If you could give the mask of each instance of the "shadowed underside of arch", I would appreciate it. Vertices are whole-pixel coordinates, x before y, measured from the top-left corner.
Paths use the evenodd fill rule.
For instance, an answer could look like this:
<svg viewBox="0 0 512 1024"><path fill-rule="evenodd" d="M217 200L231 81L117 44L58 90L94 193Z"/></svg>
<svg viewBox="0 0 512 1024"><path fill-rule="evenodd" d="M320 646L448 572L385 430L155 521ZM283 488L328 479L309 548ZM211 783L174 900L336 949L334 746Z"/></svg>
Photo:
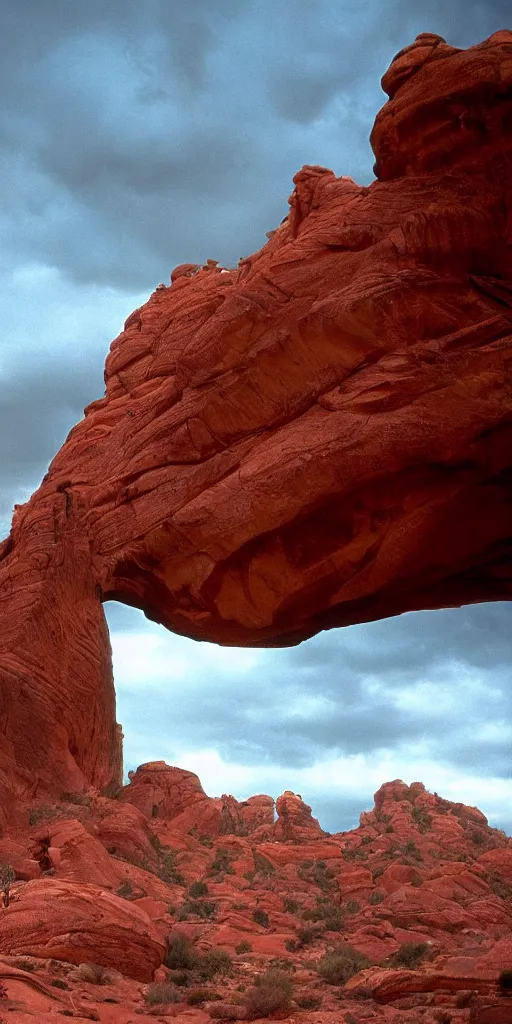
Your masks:
<svg viewBox="0 0 512 1024"><path fill-rule="evenodd" d="M40 489L16 513L0 555L0 732L0 781L7 813L11 796L103 785L121 773L120 729L116 725L109 642L101 602L114 598L136 606L175 632L227 645L274 646L295 644L323 629L420 609L508 598L512 588L511 492L512 474L512 228L510 150L512 135L512 33L503 31L471 50L459 51L427 32L395 58L382 83L390 98L376 119L372 135L377 181L365 188L320 166L306 166L295 175L289 215L262 249L233 268L180 266L127 321L106 359L106 396L91 404L53 461Z"/></svg>

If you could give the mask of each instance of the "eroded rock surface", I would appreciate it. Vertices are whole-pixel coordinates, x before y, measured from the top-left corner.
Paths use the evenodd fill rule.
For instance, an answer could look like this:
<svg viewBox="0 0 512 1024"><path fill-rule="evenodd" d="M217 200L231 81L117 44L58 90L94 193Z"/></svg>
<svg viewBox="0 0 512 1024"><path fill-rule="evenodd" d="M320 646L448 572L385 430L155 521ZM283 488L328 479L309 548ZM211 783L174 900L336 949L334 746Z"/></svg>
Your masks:
<svg viewBox="0 0 512 1024"><path fill-rule="evenodd" d="M0 838L0 863L12 857L15 876L9 906L0 908L0 1016L5 1008L12 1021L59 1019L63 1011L112 1024L154 1019L206 1024L217 1001L237 1007L245 1020L245 993L271 965L291 974L292 1002L279 1019L311 1019L312 1023L436 1024L492 1024L507 1021L512 1002L497 981L512 960L512 839L490 826L479 809L446 800L417 783L388 782L377 791L373 809L363 813L357 829L330 835L321 830L303 800L288 791L275 801L280 813L276 822L246 821L241 835L239 817L252 803L206 796L196 775L158 762L141 765L115 800L95 794L57 805L27 807L15 838ZM326 952L341 947L349 958L362 957L344 978L320 970ZM157 815L139 808L142 788L165 794ZM214 949L229 957L207 978L201 975L200 963ZM189 961L175 963L168 953L184 935L189 944ZM153 1004L154 983L164 985L170 1005ZM280 822L287 807L297 829L285 837ZM226 802L234 812L218 829L218 810ZM273 809L273 799L259 796L258 802Z"/></svg>

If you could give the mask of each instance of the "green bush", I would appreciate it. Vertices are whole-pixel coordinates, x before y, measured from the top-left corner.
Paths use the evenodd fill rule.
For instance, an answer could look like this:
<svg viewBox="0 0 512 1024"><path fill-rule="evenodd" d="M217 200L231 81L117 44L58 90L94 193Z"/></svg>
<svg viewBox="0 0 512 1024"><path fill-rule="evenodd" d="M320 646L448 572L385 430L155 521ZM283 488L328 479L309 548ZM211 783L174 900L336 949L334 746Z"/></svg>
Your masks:
<svg viewBox="0 0 512 1024"><path fill-rule="evenodd" d="M2 863L0 866L0 888L5 888L11 885L16 879L16 873L14 869L10 864L6 863Z"/></svg>
<svg viewBox="0 0 512 1024"><path fill-rule="evenodd" d="M358 913L361 909L359 902L351 898L346 904L346 908L347 912L353 914Z"/></svg>
<svg viewBox="0 0 512 1024"><path fill-rule="evenodd" d="M129 880L126 880L122 882L117 891L117 895L121 897L121 898L130 899L134 892L133 887Z"/></svg>
<svg viewBox="0 0 512 1024"><path fill-rule="evenodd" d="M165 966L172 970L180 969L185 970L191 970L195 967L197 960L197 953L193 948L190 939L184 933L176 932L171 937L169 941L164 961Z"/></svg>
<svg viewBox="0 0 512 1024"><path fill-rule="evenodd" d="M169 849L161 848L159 852L159 861L156 873L161 880L169 884L184 884L184 878L178 869L176 863L176 852Z"/></svg>
<svg viewBox="0 0 512 1024"><path fill-rule="evenodd" d="M297 873L298 877L310 884L316 885L324 891L332 889L335 885L333 872L327 866L324 860L320 860L315 862L306 860L302 862L297 868Z"/></svg>
<svg viewBox="0 0 512 1024"><path fill-rule="evenodd" d="M377 905L381 903L385 900L385 893L379 890L376 890L370 894L369 901L370 905Z"/></svg>
<svg viewBox="0 0 512 1024"><path fill-rule="evenodd" d="M165 1005L180 1002L182 1001L182 997L175 987L165 982L153 982L148 985L144 995L145 1001L148 1005Z"/></svg>
<svg viewBox="0 0 512 1024"><path fill-rule="evenodd" d="M251 952L253 948L251 943L247 941L243 940L235 947L235 953L240 954Z"/></svg>
<svg viewBox="0 0 512 1024"><path fill-rule="evenodd" d="M298 948L298 944L296 940L292 939L287 939L289 940L285 940L285 948L290 952L296 952Z"/></svg>
<svg viewBox="0 0 512 1024"><path fill-rule="evenodd" d="M178 920L187 920L191 914L205 920L210 919L214 917L217 911L217 903L209 901L197 900L185 900L179 911L178 916Z"/></svg>
<svg viewBox="0 0 512 1024"><path fill-rule="evenodd" d="M208 871L209 876L210 875L234 874L235 872L231 864L232 856L229 850L223 847L219 847L216 852L213 860Z"/></svg>
<svg viewBox="0 0 512 1024"><path fill-rule="evenodd" d="M393 966L400 966L407 967L414 970L427 955L430 951L430 946L426 943L405 943L390 957L389 963Z"/></svg>
<svg viewBox="0 0 512 1024"><path fill-rule="evenodd" d="M266 928L270 927L269 926L269 918L267 912L260 908L256 908L253 912L252 917L255 922L256 923Z"/></svg>
<svg viewBox="0 0 512 1024"><path fill-rule="evenodd" d="M283 910L287 913L294 915L298 913L300 909L301 905L298 901L294 899L286 896L283 900Z"/></svg>
<svg viewBox="0 0 512 1024"><path fill-rule="evenodd" d="M344 926L344 917L341 908L329 901L320 903L317 907L308 909L303 912L303 919L315 922L322 922L327 930L338 932L343 930Z"/></svg>
<svg viewBox="0 0 512 1024"><path fill-rule="evenodd" d="M267 858L257 851L254 851L253 858L256 872L265 877L268 877L276 873L276 869L273 863Z"/></svg>
<svg viewBox="0 0 512 1024"><path fill-rule="evenodd" d="M217 975L225 976L232 973L232 960L228 952L219 948L212 948L206 953L199 957L195 966L197 973L202 980L209 980Z"/></svg>
<svg viewBox="0 0 512 1024"><path fill-rule="evenodd" d="M168 977L170 982L179 987L187 987L191 978L191 976L189 972L185 970L175 970L170 972Z"/></svg>
<svg viewBox="0 0 512 1024"><path fill-rule="evenodd" d="M424 808L414 807L412 811L412 819L416 825L419 831L423 834L431 830L432 826L432 820L431 816Z"/></svg>
<svg viewBox="0 0 512 1024"><path fill-rule="evenodd" d="M254 1018L267 1016L276 1011L288 1009L290 1005L292 993L292 981L288 973L271 968L257 979L254 986L247 994L246 1003L250 1016Z"/></svg>
<svg viewBox="0 0 512 1024"><path fill-rule="evenodd" d="M360 953L347 943L343 943L337 947L326 952L322 958L315 964L315 968L320 976L330 985L344 985L348 979L366 967L370 966L370 962L367 957Z"/></svg>
<svg viewBox="0 0 512 1024"><path fill-rule="evenodd" d="M188 993L187 991L186 1000L187 1004L193 1006L201 1006L204 1002L221 1000L222 996L217 992L204 988L198 988L196 989L191 989Z"/></svg>
<svg viewBox="0 0 512 1024"><path fill-rule="evenodd" d="M323 928L320 924L315 927L311 926L301 927L297 929L297 939L301 946L309 945L317 939L318 939L322 932Z"/></svg>
<svg viewBox="0 0 512 1024"><path fill-rule="evenodd" d="M501 971L498 980L498 985L503 989L512 990L512 969L505 969Z"/></svg>
<svg viewBox="0 0 512 1024"><path fill-rule="evenodd" d="M240 1006L233 1003L229 1003L219 1002L209 1007L208 1010L209 1016L214 1019L229 1021L239 1020L241 1016L240 1011Z"/></svg>
<svg viewBox="0 0 512 1024"><path fill-rule="evenodd" d="M206 883L198 880L193 882L190 886L188 890L188 896L193 899L199 898L208 894L208 887Z"/></svg>
<svg viewBox="0 0 512 1024"><path fill-rule="evenodd" d="M211 838L207 835L202 835L198 837L198 842L205 847L211 849L213 846L213 842Z"/></svg>
<svg viewBox="0 0 512 1024"><path fill-rule="evenodd" d="M301 996L296 998L297 1005L302 1009L309 1010L316 1010L320 1008L322 1003L322 997L312 994L304 994Z"/></svg>

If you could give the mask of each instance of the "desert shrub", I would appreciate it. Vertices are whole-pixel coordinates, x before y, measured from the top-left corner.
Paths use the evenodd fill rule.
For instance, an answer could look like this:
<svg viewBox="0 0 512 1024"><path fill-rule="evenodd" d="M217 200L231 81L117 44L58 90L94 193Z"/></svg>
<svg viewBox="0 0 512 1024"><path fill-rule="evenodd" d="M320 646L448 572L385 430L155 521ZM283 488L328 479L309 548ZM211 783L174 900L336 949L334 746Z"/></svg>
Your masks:
<svg viewBox="0 0 512 1024"><path fill-rule="evenodd" d="M269 918L267 912L260 908L256 908L253 912L252 917L255 922L256 923L266 928L270 927L269 926Z"/></svg>
<svg viewBox="0 0 512 1024"><path fill-rule="evenodd" d="M33 826L43 820L50 820L55 818L59 813L59 807L39 806L38 807L34 807L29 810L29 816L28 820L29 826Z"/></svg>
<svg viewBox="0 0 512 1024"><path fill-rule="evenodd" d="M228 952L219 948L213 948L198 958L195 967L199 977L203 980L209 980L217 975L229 975L232 971L232 960Z"/></svg>
<svg viewBox="0 0 512 1024"><path fill-rule="evenodd" d="M413 807L411 818L422 835L431 830L432 826L432 819L430 814L423 808L417 807Z"/></svg>
<svg viewBox="0 0 512 1024"><path fill-rule="evenodd" d="M296 940L292 939L287 939L289 940L285 940L285 948L290 952L296 952L298 948L298 944Z"/></svg>
<svg viewBox="0 0 512 1024"><path fill-rule="evenodd" d="M485 842L485 836L483 832L478 829L474 829L471 834L471 839L475 845L483 845Z"/></svg>
<svg viewBox="0 0 512 1024"><path fill-rule="evenodd" d="M193 899L199 898L208 894L208 887L206 883L202 881L198 880L193 882L190 886L188 890L188 896Z"/></svg>
<svg viewBox="0 0 512 1024"><path fill-rule="evenodd" d="M357 851L354 847L350 847L346 846L348 847L343 848L341 852L343 859L348 862L352 861L357 858Z"/></svg>
<svg viewBox="0 0 512 1024"><path fill-rule="evenodd" d="M378 867L373 870L372 874L372 878L374 882L380 877L382 876L384 872L384 868L382 867Z"/></svg>
<svg viewBox="0 0 512 1024"><path fill-rule="evenodd" d="M231 905L233 910L237 911L241 911L246 910L248 909L248 905L249 904L236 902Z"/></svg>
<svg viewBox="0 0 512 1024"><path fill-rule="evenodd" d="M312 926L301 927L297 929L297 939L300 945L303 946L310 944L320 937L323 929L322 925L317 925L316 927Z"/></svg>
<svg viewBox="0 0 512 1024"><path fill-rule="evenodd" d="M250 942L243 940L235 947L235 951L237 954L241 954L252 951L252 945Z"/></svg>
<svg viewBox="0 0 512 1024"><path fill-rule="evenodd" d="M242 1009L240 1006L233 1003L228 1003L220 1002L214 1004L208 1008L208 1012L211 1018L215 1019L232 1021L243 1018L244 1014Z"/></svg>
<svg viewBox="0 0 512 1024"><path fill-rule="evenodd" d="M109 984L112 979L108 969L101 965L85 962L79 965L73 975L83 981L98 985L102 985Z"/></svg>
<svg viewBox="0 0 512 1024"><path fill-rule="evenodd" d="M61 989L68 990L70 987L65 980L58 979L53 979L50 983L52 987L55 987Z"/></svg>
<svg viewBox="0 0 512 1024"><path fill-rule="evenodd" d="M440 1024L451 1024L453 1018L452 1014L445 1010L439 1010L434 1013L434 1019Z"/></svg>
<svg viewBox="0 0 512 1024"><path fill-rule="evenodd" d="M331 889L335 885L333 872L327 866L324 860L314 861L316 862L305 860L297 868L297 876L310 884L314 884L324 891Z"/></svg>
<svg viewBox="0 0 512 1024"><path fill-rule="evenodd" d="M35 964L29 961L21 960L23 961L18 961L15 965L16 968L23 970L27 972L33 972L35 969Z"/></svg>
<svg viewBox="0 0 512 1024"><path fill-rule="evenodd" d="M91 798L85 794L76 792L65 792L61 794L60 799L62 802L69 803L76 805L89 806L91 802Z"/></svg>
<svg viewBox="0 0 512 1024"><path fill-rule="evenodd" d="M0 888L5 888L11 885L15 881L16 877L16 873L14 869L10 864L6 863L2 863L0 866Z"/></svg>
<svg viewBox="0 0 512 1024"><path fill-rule="evenodd" d="M149 1005L163 1005L181 1002L183 997L174 986L165 982L153 982L147 986L144 997L145 1001Z"/></svg>
<svg viewBox="0 0 512 1024"><path fill-rule="evenodd" d="M186 999L188 1005L195 1006L202 1005L204 1002L211 1001L221 1000L222 998L220 994L214 991L204 988L195 988L197 989L192 989L187 992Z"/></svg>
<svg viewBox="0 0 512 1024"><path fill-rule="evenodd" d="M213 860L208 871L208 875L234 874L235 872L231 864L232 855L229 850L223 847L219 847L216 852Z"/></svg>
<svg viewBox="0 0 512 1024"><path fill-rule="evenodd" d="M339 906L333 905L330 901L321 903L316 907L305 910L302 915L304 920L310 920L314 922L323 922L327 930L338 932L343 930L344 926L344 919L342 911Z"/></svg>
<svg viewBox="0 0 512 1024"><path fill-rule="evenodd" d="M503 989L512 990L512 969L505 969L501 971L498 980L498 985Z"/></svg>
<svg viewBox="0 0 512 1024"><path fill-rule="evenodd" d="M178 869L176 862L176 852L170 849L162 848L158 849L159 861L156 873L161 880L170 884L184 884L184 878Z"/></svg>
<svg viewBox="0 0 512 1024"><path fill-rule="evenodd" d="M301 1009L310 1010L315 1010L319 1009L322 1003L322 997L314 994L305 993L301 996L296 998L296 1003Z"/></svg>
<svg viewBox="0 0 512 1024"><path fill-rule="evenodd" d="M370 894L369 901L370 904L373 905L381 904L385 899L385 893L379 890L376 890Z"/></svg>
<svg viewBox="0 0 512 1024"><path fill-rule="evenodd" d="M263 855L255 850L253 856L256 872L265 877L268 877L276 873L276 869L273 863Z"/></svg>
<svg viewBox="0 0 512 1024"><path fill-rule="evenodd" d="M394 828L392 824L388 824L390 825L387 825L384 831L388 834L393 834L394 832Z"/></svg>
<svg viewBox="0 0 512 1024"><path fill-rule="evenodd" d="M193 948L190 939L184 933L176 932L171 937L169 941L164 961L165 966L172 970L180 969L185 970L191 970L195 967L197 960L197 953Z"/></svg>
<svg viewBox="0 0 512 1024"><path fill-rule="evenodd" d="M209 901L197 900L185 900L178 913L178 920L187 920L190 915L194 915L206 920L213 918L217 911L217 903Z"/></svg>
<svg viewBox="0 0 512 1024"><path fill-rule="evenodd" d="M101 789L101 796L103 796L113 800L117 799L121 792L122 788L116 780L112 780Z"/></svg>
<svg viewBox="0 0 512 1024"><path fill-rule="evenodd" d="M292 981L288 973L271 968L255 980L255 984L247 994L246 1004L251 1017L265 1017L276 1011L287 1009L290 1005L292 993Z"/></svg>
<svg viewBox="0 0 512 1024"><path fill-rule="evenodd" d="M178 987L187 987L191 978L189 971L185 970L175 970L170 972L168 976L169 981L173 984Z"/></svg>
<svg viewBox="0 0 512 1024"><path fill-rule="evenodd" d="M198 842L202 845L207 848L213 848L213 840L207 835L202 835L198 837Z"/></svg>
<svg viewBox="0 0 512 1024"><path fill-rule="evenodd" d="M315 968L320 976L330 985L343 985L352 976L370 965L368 958L360 953L346 942L335 948L330 950L315 964Z"/></svg>
<svg viewBox="0 0 512 1024"><path fill-rule="evenodd" d="M128 899L133 895L133 887L131 883L127 880L122 882L117 891L117 895L123 898Z"/></svg>
<svg viewBox="0 0 512 1024"><path fill-rule="evenodd" d="M346 904L346 908L347 912L353 914L358 913L361 909L359 902L351 898Z"/></svg>
<svg viewBox="0 0 512 1024"><path fill-rule="evenodd" d="M1 981L0 984L0 999L8 998L8 994L7 990L5 986Z"/></svg>
<svg viewBox="0 0 512 1024"><path fill-rule="evenodd" d="M427 943L404 943L390 958L389 963L393 966L402 966L412 969L416 968L429 952L430 948Z"/></svg>
<svg viewBox="0 0 512 1024"><path fill-rule="evenodd" d="M412 840L408 840L402 845L400 852L406 857L410 857L414 860L418 862L423 861L423 856L420 850L416 846L415 842Z"/></svg>
<svg viewBox="0 0 512 1024"><path fill-rule="evenodd" d="M287 913L294 915L298 913L301 908L301 905L299 901L290 897L284 897L283 902L283 910Z"/></svg>
<svg viewBox="0 0 512 1024"><path fill-rule="evenodd" d="M502 878L496 875L489 879L489 886L492 893L505 900L512 900L512 884L506 881Z"/></svg>
<svg viewBox="0 0 512 1024"><path fill-rule="evenodd" d="M474 1001L474 994L473 990L460 990L456 993L455 1002L455 1006L458 1008L466 1008L470 1006Z"/></svg>

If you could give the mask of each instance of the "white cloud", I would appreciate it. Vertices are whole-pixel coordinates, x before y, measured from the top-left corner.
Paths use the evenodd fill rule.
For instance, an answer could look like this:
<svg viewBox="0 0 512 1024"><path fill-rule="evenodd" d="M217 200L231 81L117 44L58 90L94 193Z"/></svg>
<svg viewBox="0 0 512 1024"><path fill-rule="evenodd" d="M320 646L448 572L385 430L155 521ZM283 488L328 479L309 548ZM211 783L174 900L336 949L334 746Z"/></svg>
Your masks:
<svg viewBox="0 0 512 1024"><path fill-rule="evenodd" d="M229 713L233 694L246 703L245 719L258 736L265 732L269 722L281 724L283 736L313 715L335 706L319 692L310 695L297 692L297 702L288 706L279 687L266 689L261 701L249 705L249 691L253 700L258 683L274 668L282 652L226 648L192 641L174 635L149 622L134 631L112 631L112 641L120 720L124 723L126 768L158 758L198 774L208 795L218 796L226 791L241 800L264 791L275 798L287 788L300 793L330 832L347 827L347 806L352 816L350 827L356 826L359 812L372 806L374 793L384 782L401 777L405 782L422 781L427 788L451 800L479 806L495 827L512 830L512 790L508 779L459 766L453 754L438 743L435 732L411 743L400 742L392 749L377 749L360 753L318 757L303 765L276 764L269 749L256 763L247 763L233 735L233 757L224 756L218 745L201 743L206 696L212 694L217 718ZM413 680L409 691L401 687L396 693L398 702L422 718L430 705L438 707L446 695L442 712L458 718L460 710L460 689L448 693L435 684ZM498 723L482 723L473 730L485 742L501 741L512 729ZM471 708L471 696L479 696L483 683L476 672L467 672L463 681L467 692L467 713ZM197 708L197 747L190 747L190 731L180 731L180 723ZM130 693L136 694L138 712L135 720L128 699ZM349 639L350 630L344 630L342 640Z"/></svg>

